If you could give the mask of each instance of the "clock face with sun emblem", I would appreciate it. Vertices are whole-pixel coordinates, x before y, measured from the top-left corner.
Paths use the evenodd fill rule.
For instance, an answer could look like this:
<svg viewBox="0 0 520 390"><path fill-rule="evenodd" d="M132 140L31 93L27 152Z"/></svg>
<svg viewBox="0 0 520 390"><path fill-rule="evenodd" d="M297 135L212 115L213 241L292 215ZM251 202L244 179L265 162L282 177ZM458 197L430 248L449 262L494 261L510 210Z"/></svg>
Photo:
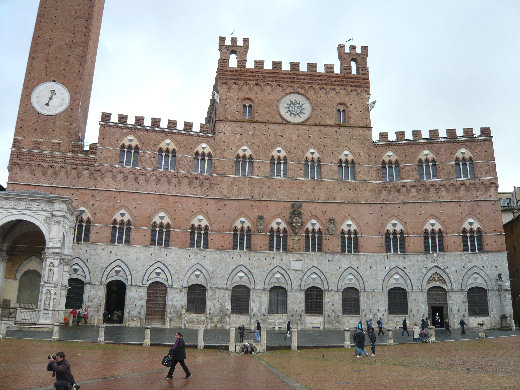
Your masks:
<svg viewBox="0 0 520 390"><path fill-rule="evenodd" d="M282 117L286 120L293 123L300 123L308 119L312 111L312 107L310 101L304 96L300 94L294 93L286 95L280 100L279 105L279 111Z"/></svg>

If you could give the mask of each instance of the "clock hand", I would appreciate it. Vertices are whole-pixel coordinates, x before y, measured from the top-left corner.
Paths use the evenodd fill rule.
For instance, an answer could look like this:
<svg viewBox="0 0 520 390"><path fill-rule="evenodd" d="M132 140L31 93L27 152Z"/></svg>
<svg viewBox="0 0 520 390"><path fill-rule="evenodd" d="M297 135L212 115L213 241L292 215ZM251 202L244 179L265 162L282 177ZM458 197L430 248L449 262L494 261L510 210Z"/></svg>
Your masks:
<svg viewBox="0 0 520 390"><path fill-rule="evenodd" d="M51 94L47 103L44 104L47 106L49 106L50 101L52 100L54 95L56 95L55 90L50 90Z"/></svg>

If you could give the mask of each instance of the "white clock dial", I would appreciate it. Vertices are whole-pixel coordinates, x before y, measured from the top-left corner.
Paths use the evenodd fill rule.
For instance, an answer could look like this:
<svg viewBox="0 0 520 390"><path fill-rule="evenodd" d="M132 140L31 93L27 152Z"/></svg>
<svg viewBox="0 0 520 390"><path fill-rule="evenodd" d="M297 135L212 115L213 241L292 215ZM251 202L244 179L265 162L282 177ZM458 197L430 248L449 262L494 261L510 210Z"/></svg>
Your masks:
<svg viewBox="0 0 520 390"><path fill-rule="evenodd" d="M296 93L292 93L285 96L280 100L279 105L279 111L282 117L286 120L293 123L300 123L308 119L312 111L312 107L310 101L305 96Z"/></svg>
<svg viewBox="0 0 520 390"><path fill-rule="evenodd" d="M48 81L50 82L45 82L37 86L33 91L31 95L31 101L32 105L37 112L44 115L56 115L64 111L70 105L70 94L67 88L63 85L54 81Z"/></svg>

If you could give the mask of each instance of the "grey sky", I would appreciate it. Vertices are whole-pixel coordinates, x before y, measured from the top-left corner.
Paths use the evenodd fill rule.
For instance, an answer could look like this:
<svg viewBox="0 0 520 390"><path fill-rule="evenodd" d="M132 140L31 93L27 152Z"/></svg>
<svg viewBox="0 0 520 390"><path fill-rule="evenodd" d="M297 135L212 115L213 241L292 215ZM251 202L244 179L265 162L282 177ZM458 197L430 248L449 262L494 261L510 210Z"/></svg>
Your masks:
<svg viewBox="0 0 520 390"><path fill-rule="evenodd" d="M372 98L378 101L372 113L373 138L381 131L389 131L392 139L395 130L405 130L408 139L413 129L439 129L442 137L446 128L456 128L460 135L463 127L474 127L476 134L481 126L490 126L493 134L500 191L511 191L520 181L514 157L520 151L516 130L520 122L520 1L484 1L332 1L282 0L253 2L237 1L188 1L157 0L146 3L134 0L106 0L88 121L86 143L96 142L101 111L128 114L132 121L135 115L144 115L146 125L152 117L194 122L195 128L204 121L214 79L218 56L218 36L230 37L232 30L238 38L250 37L248 68L256 58L265 60L268 68L273 60L283 60L283 68L288 69L290 61L311 62L318 62L318 71L323 71L323 64L332 63L339 69L336 47L352 36L354 45L368 45ZM39 0L0 0L0 89L2 94L0 108L0 185L7 182L7 168L25 70Z"/></svg>

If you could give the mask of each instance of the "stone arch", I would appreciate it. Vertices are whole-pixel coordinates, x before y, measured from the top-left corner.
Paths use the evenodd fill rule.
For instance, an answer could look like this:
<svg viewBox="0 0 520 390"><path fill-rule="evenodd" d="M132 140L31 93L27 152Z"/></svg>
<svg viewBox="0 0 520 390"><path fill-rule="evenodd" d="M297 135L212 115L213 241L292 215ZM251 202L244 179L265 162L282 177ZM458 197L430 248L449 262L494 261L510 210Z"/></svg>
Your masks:
<svg viewBox="0 0 520 390"><path fill-rule="evenodd" d="M199 263L192 266L185 274L183 281L182 287L188 287L191 281L195 282L194 283L203 285L207 288L209 287L211 279L209 273L205 267ZM199 273L198 277L196 274L197 270ZM201 275L204 278L200 278Z"/></svg>
<svg viewBox="0 0 520 390"><path fill-rule="evenodd" d="M43 270L43 260L36 256L30 256L24 260L19 266L15 274L15 279L18 280L24 272L29 270L33 270L38 271L42 276Z"/></svg>
<svg viewBox="0 0 520 390"><path fill-rule="evenodd" d="M18 236L19 233L11 232L9 231L10 229L4 225L10 222L22 221L31 223L38 227L44 236L46 246L48 246L49 240L50 228L45 224L37 218L29 214L22 214L24 215L17 214L6 216L0 220L0 231L5 229L10 232L4 238L4 242L1 244L7 245Z"/></svg>
<svg viewBox="0 0 520 390"><path fill-rule="evenodd" d="M91 276L89 268L87 264L80 258L76 257L71 260L71 265L69 269L69 278L77 278L81 280L86 283L91 283Z"/></svg>
<svg viewBox="0 0 520 390"><path fill-rule="evenodd" d="M439 266L433 266L425 273L421 281L421 290L424 291L428 290L428 288L437 286L445 288L448 292L453 290L453 284L451 279L448 273ZM437 274L444 279L445 283L434 276ZM434 279L436 280L431 280L430 278Z"/></svg>
<svg viewBox="0 0 520 390"><path fill-rule="evenodd" d="M305 290L308 287L315 286L320 287L324 290L328 290L329 286L328 281L323 272L317 267L313 266L306 271L301 280L300 287L301 290ZM314 273L317 277L308 284L307 282Z"/></svg>
<svg viewBox="0 0 520 390"><path fill-rule="evenodd" d="M163 283L169 287L173 287L173 281L171 273L168 267L164 263L157 261L149 266L146 271L142 281L142 285L148 285L154 282L159 282Z"/></svg>
<svg viewBox="0 0 520 390"><path fill-rule="evenodd" d="M343 271L338 281L337 291L341 291L347 287L354 287L361 291L365 291L365 284L363 279L359 272L352 267L349 267Z"/></svg>
<svg viewBox="0 0 520 390"><path fill-rule="evenodd" d="M226 285L229 290L236 285L244 285L252 289L256 288L255 287L255 280L253 275L249 269L244 265L241 264L234 268L230 273L227 280ZM240 275L241 271L247 279L244 278L240 279Z"/></svg>
<svg viewBox="0 0 520 390"><path fill-rule="evenodd" d="M264 281L264 290L268 290L272 287L277 286L286 287L287 290L292 290L292 281L287 271L283 267L279 266L276 266L268 272L266 277ZM281 276L279 281L271 281L275 279L277 274L280 274ZM283 278L283 283L282 281Z"/></svg>
<svg viewBox="0 0 520 390"><path fill-rule="evenodd" d="M466 272L462 279L461 288L462 291L466 291L472 287L482 287L488 290L492 285L490 277L486 274L484 270L477 266L473 266Z"/></svg>
<svg viewBox="0 0 520 390"><path fill-rule="evenodd" d="M389 270L385 276L382 286L382 291L386 291L394 287L401 287L409 291L413 291L413 286L410 278L406 272L401 268L396 266ZM397 279L396 274L398 277Z"/></svg>
<svg viewBox="0 0 520 390"><path fill-rule="evenodd" d="M107 266L104 271L101 280L101 284L106 285L110 281L114 280L118 280L123 282L128 285L132 285L132 276L129 268L125 262L120 259L116 259ZM118 266L121 271L117 272L118 270Z"/></svg>

